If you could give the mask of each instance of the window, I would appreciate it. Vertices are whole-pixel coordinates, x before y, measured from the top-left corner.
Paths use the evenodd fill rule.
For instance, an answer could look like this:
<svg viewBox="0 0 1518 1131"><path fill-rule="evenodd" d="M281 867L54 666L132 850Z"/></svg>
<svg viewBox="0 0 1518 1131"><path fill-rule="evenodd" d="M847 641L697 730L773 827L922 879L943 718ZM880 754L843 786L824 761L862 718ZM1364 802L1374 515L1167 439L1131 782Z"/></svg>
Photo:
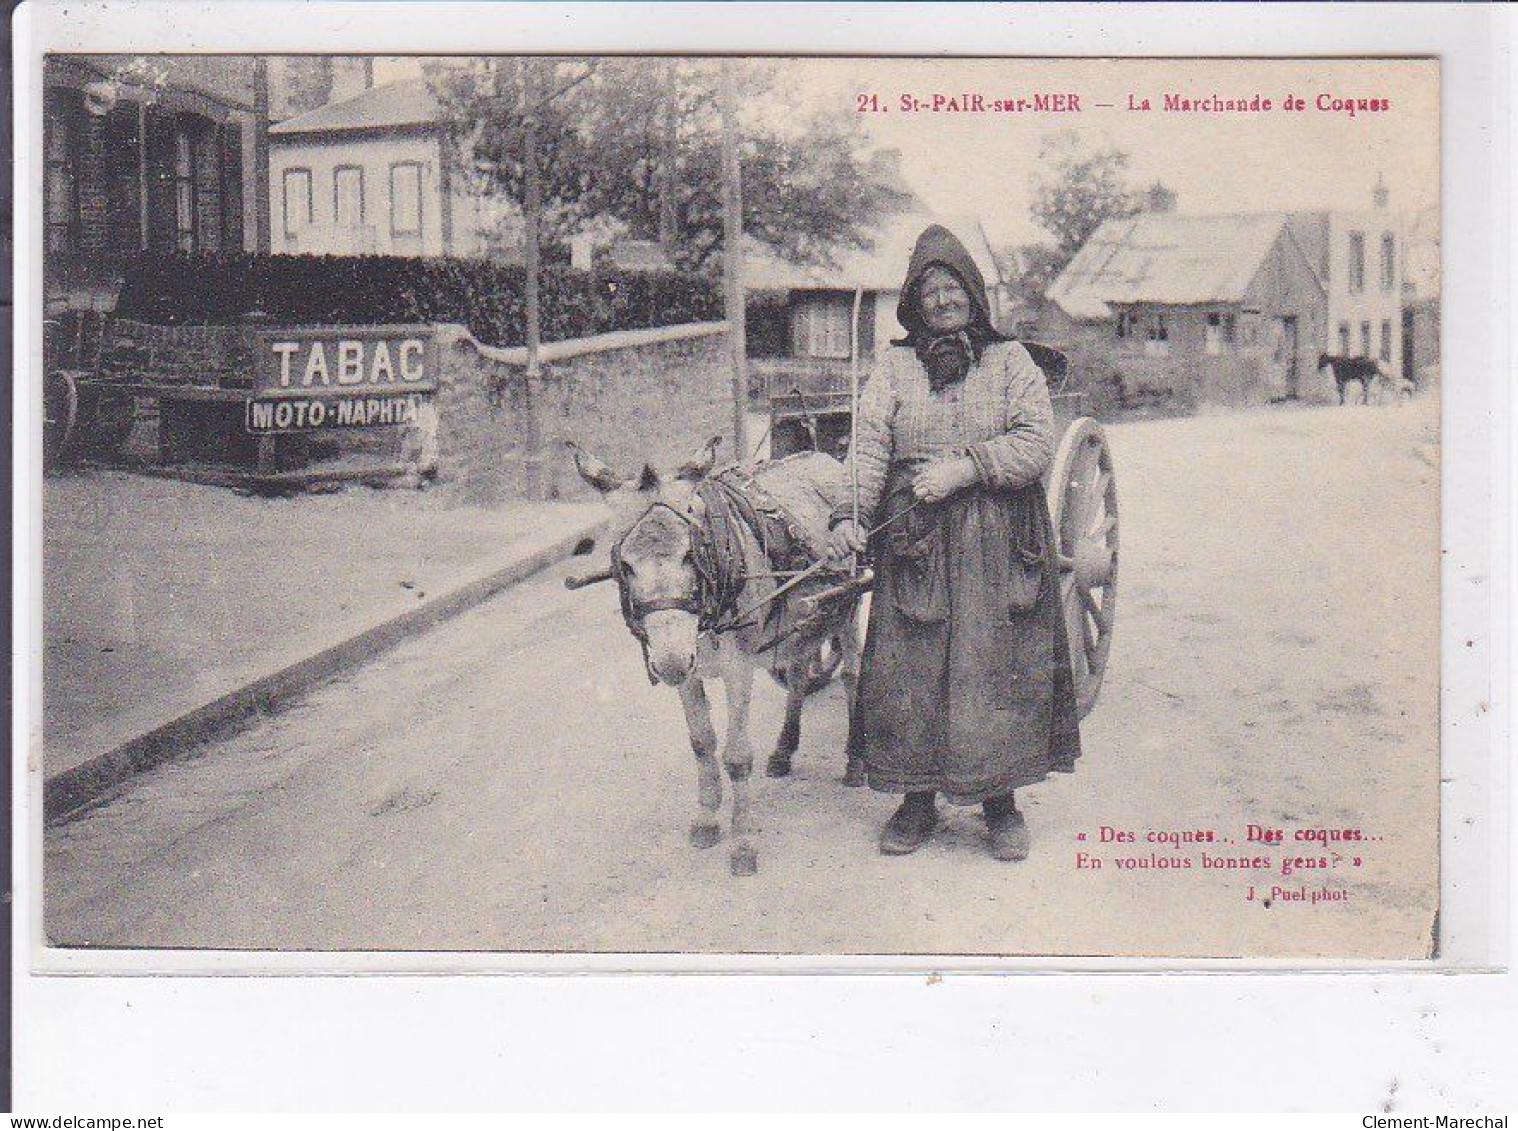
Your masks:
<svg viewBox="0 0 1518 1131"><path fill-rule="evenodd" d="M1382 235L1381 244L1381 289L1388 292L1395 289L1396 274L1395 253L1395 240L1393 234L1389 232Z"/></svg>
<svg viewBox="0 0 1518 1131"><path fill-rule="evenodd" d="M67 253L76 250L79 218L75 161L74 157L81 123L77 105L63 96L62 92L49 91L45 129L45 181L46 251L57 253Z"/></svg>
<svg viewBox="0 0 1518 1131"><path fill-rule="evenodd" d="M1127 310L1119 311L1115 324L1115 334L1118 339L1123 339L1137 335L1137 319L1134 312Z"/></svg>
<svg viewBox="0 0 1518 1131"><path fill-rule="evenodd" d="M1367 358L1371 357L1371 325L1369 321L1363 321L1360 325L1360 338L1361 346L1359 354L1356 356Z"/></svg>
<svg viewBox="0 0 1518 1131"><path fill-rule="evenodd" d="M1233 313L1211 312L1207 316L1204 334L1204 351L1209 355L1217 355L1222 353L1224 344L1233 344L1236 336L1236 318Z"/></svg>
<svg viewBox="0 0 1518 1131"><path fill-rule="evenodd" d="M1380 325L1380 346L1379 357L1382 362L1390 362L1392 358L1392 324L1390 320L1383 320Z"/></svg>
<svg viewBox="0 0 1518 1131"><path fill-rule="evenodd" d="M1338 357L1349 357L1351 353L1351 330L1348 322L1340 322L1338 329L1338 336L1339 344Z"/></svg>
<svg viewBox="0 0 1518 1131"><path fill-rule="evenodd" d="M1365 286L1365 235L1361 232L1350 232L1349 239L1348 285L1351 293L1362 293Z"/></svg>
<svg viewBox="0 0 1518 1131"><path fill-rule="evenodd" d="M1169 353L1169 341L1168 330L1163 313L1155 312L1152 317L1146 329L1145 353L1152 355L1163 355Z"/></svg>
<svg viewBox="0 0 1518 1131"><path fill-rule="evenodd" d="M799 299L792 312L792 354L797 357L845 359L851 357L850 320L853 300L848 295L809 295Z"/></svg>
<svg viewBox="0 0 1518 1131"><path fill-rule="evenodd" d="M182 122L176 128L174 139L174 176L176 245L179 251L188 253L196 250L195 181L195 152L194 139L188 125Z"/></svg>
<svg viewBox="0 0 1518 1131"><path fill-rule="evenodd" d="M420 236L422 229L421 164L414 162L392 164L390 171L390 223L392 236Z"/></svg>
<svg viewBox="0 0 1518 1131"><path fill-rule="evenodd" d="M360 166L342 165L334 169L334 223L339 227L362 225L365 217L364 182L363 170Z"/></svg>
<svg viewBox="0 0 1518 1131"><path fill-rule="evenodd" d="M311 170L307 168L291 168L285 170L283 177L283 196L284 234L288 237L294 237L314 220Z"/></svg>

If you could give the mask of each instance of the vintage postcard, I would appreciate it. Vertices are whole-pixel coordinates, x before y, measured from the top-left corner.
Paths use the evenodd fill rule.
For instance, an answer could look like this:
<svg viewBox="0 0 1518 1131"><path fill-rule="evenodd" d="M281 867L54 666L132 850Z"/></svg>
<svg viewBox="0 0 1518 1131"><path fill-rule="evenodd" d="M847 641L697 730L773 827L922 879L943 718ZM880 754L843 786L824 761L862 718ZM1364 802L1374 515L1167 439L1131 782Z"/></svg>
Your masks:
<svg viewBox="0 0 1518 1131"><path fill-rule="evenodd" d="M1441 944L1441 64L1434 58L923 58L652 55L371 55L49 54L42 69L41 319L41 721L38 760L44 942L80 970L108 951L475 952L506 966L522 955L714 956L1070 958L1430 960Z"/></svg>

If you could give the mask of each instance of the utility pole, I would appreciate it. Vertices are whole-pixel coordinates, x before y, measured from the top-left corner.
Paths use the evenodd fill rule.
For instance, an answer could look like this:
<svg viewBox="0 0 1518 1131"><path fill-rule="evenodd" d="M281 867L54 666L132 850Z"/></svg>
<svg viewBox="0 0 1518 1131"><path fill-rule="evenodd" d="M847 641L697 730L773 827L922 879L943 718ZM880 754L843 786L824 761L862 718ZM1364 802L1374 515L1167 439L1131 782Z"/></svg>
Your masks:
<svg viewBox="0 0 1518 1131"><path fill-rule="evenodd" d="M526 453L524 463L524 485L529 498L538 498L541 478L541 432L538 416L541 387L540 358L540 304L539 283L540 227L542 204L538 151L538 115L540 111L539 59L529 57L523 61L523 124L524 232L526 384Z"/></svg>
<svg viewBox="0 0 1518 1131"><path fill-rule="evenodd" d="M733 450L737 459L745 459L747 454L747 402L746 329L743 286L741 277L742 255L742 191L736 120L736 89L733 60L722 60L720 98L721 110L724 204L724 256L725 312L729 327L733 424Z"/></svg>
<svg viewBox="0 0 1518 1131"><path fill-rule="evenodd" d="M678 95L676 86L677 62L672 58L665 62L663 69L664 88L660 108L661 128L660 149L659 218L658 238L661 248L667 256L672 256L677 238L676 185Z"/></svg>
<svg viewBox="0 0 1518 1131"><path fill-rule="evenodd" d="M259 54L253 61L253 112L251 125L253 132L253 193L252 212L254 229L251 247L260 254L269 254L272 244L271 219L270 150L268 136L270 112L268 58ZM141 192L141 206L143 210L143 244L147 244L147 194L144 186ZM140 137L144 152L143 180L146 181L146 114L141 119L143 127Z"/></svg>

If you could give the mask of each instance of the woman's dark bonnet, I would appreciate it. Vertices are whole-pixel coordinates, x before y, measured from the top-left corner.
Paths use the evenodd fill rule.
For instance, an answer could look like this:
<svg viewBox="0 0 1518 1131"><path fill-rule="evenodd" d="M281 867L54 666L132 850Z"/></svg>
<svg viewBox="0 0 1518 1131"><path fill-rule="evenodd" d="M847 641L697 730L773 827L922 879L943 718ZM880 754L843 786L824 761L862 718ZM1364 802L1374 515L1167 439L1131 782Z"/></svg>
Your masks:
<svg viewBox="0 0 1518 1131"><path fill-rule="evenodd" d="M978 363L986 345L1004 339L992 326L987 290L982 273L962 241L942 225L934 224L925 229L916 242L898 304L898 318L909 334L893 344L912 347L934 390L964 379L973 365ZM970 304L970 318L968 326L950 333L936 334L929 328L921 306L921 286L926 275L935 268L952 274L966 293Z"/></svg>

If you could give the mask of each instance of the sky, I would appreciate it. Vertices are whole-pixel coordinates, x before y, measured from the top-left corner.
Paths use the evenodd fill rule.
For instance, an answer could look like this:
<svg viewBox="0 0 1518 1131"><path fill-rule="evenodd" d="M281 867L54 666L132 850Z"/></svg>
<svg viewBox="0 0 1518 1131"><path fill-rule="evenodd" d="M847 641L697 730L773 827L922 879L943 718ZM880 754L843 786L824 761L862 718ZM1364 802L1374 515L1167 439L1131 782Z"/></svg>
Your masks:
<svg viewBox="0 0 1518 1131"><path fill-rule="evenodd" d="M1434 60L1250 60L914 59L792 59L783 64L791 94L778 106L753 108L765 114L788 113L797 121L816 108L858 114L859 96L874 94L883 110L859 114L874 145L901 150L904 177L933 212L978 216L995 244L1018 244L1044 238L1028 211L1040 147L1049 133L1074 129L1096 144L1112 143L1129 154L1131 180L1137 188L1160 180L1178 194L1177 211L1195 213L1368 208L1378 176L1385 179L1394 211L1411 212L1437 206L1439 189L1439 70ZM986 100L1064 94L1080 99L1078 112L903 112L903 95L930 104L934 94L949 98L979 94ZM1255 113L1167 112L1160 108L1165 94L1193 98L1270 98L1273 109ZM1384 111L1348 113L1316 107L1319 95L1332 99L1381 99L1388 104ZM391 59L376 65L378 81L420 73L417 60ZM1289 94L1305 100L1306 109L1290 112L1281 106ZM1127 110L1130 95L1136 105L1148 98L1152 110Z"/></svg>

